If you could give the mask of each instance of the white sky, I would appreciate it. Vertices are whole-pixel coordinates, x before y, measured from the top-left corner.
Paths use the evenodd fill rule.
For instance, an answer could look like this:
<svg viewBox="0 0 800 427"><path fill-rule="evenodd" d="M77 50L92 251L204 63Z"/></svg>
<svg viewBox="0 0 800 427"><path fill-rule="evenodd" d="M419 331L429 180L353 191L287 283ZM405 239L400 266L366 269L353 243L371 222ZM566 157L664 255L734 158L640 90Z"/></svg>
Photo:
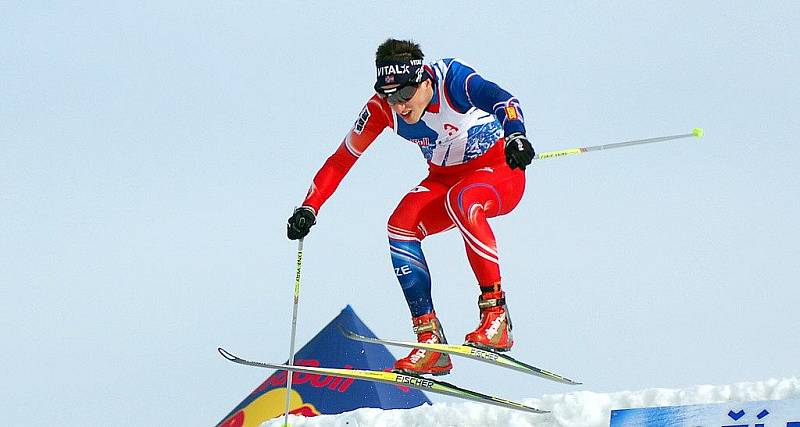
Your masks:
<svg viewBox="0 0 800 427"><path fill-rule="evenodd" d="M296 244L285 239L285 220L303 197L314 173L339 143L371 93L374 49L387 37L413 37L430 59L458 56L520 98L536 149L543 151L705 129L707 137L544 161L528 170L528 193L513 214L494 221L517 344L513 356L586 383L578 390L607 391L743 381L798 375L799 180L797 175L800 92L797 82L800 2L600 2L402 3L337 2L334 7L310 2L151 2L0 2L0 315L0 378L0 410L7 424L209 425L218 421L269 373L229 365L214 350L221 344L244 355L281 363L287 355ZM418 148L388 133L365 154L324 209L306 244L297 339L299 348L348 303L379 336L412 339L406 305L391 269L384 225L396 202L426 174ZM456 342L477 323L476 286L459 236L453 231L424 242L433 277L435 304L451 341ZM513 399L576 390L458 360L449 381Z"/></svg>

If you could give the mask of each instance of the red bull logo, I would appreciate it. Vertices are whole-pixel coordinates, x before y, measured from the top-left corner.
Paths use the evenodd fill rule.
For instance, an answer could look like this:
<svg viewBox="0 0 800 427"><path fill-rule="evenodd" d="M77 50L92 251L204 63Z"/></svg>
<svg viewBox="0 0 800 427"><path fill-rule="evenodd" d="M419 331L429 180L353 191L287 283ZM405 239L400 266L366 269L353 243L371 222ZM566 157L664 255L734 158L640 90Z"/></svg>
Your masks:
<svg viewBox="0 0 800 427"><path fill-rule="evenodd" d="M283 416L285 411L286 387L270 390L233 415L221 423L218 427L257 427L267 420L278 417ZM302 397L296 390L292 390L290 398L290 414L311 417L321 414L312 404L303 401Z"/></svg>
<svg viewBox="0 0 800 427"><path fill-rule="evenodd" d="M292 384L297 385L308 384L315 388L325 388L342 393L346 392L355 380L326 375L312 374L294 372L292 378ZM250 395L258 394L268 389L286 385L287 371L280 371L271 376ZM320 367L320 361L313 359L297 360L294 365ZM344 365L344 369L352 369L353 365Z"/></svg>
<svg viewBox="0 0 800 427"><path fill-rule="evenodd" d="M287 371L279 371L272 375L250 394L251 398L256 397L252 402L222 422L218 427L257 427L265 421L285 415ZM304 401L302 395L294 387L307 384L314 388L320 389L324 388L339 393L346 393L355 380L327 375L294 372L292 378L293 389L290 398L290 414L310 417L322 414L313 404ZM294 365L320 367L320 361L313 359L296 360ZM344 369L352 369L353 365L345 365Z"/></svg>
<svg viewBox="0 0 800 427"><path fill-rule="evenodd" d="M425 137L421 138L411 139L411 142L421 147L427 147L430 145L430 141L429 137Z"/></svg>

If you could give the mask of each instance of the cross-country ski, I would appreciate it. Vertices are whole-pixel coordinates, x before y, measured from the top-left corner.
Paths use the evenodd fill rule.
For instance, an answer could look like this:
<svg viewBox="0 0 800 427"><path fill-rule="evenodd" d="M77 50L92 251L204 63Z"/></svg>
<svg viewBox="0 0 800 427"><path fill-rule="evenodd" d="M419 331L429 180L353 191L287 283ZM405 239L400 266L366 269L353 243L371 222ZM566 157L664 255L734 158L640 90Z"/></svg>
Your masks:
<svg viewBox="0 0 800 427"><path fill-rule="evenodd" d="M363 342L395 346L409 348L421 348L464 357L502 367L514 370L564 384L575 385L580 385L581 383L562 376L517 360L509 356L495 352L464 345L457 345L433 343L427 343L409 342L376 338L372 338L357 334L340 326L340 329L345 336L351 339Z"/></svg>
<svg viewBox="0 0 800 427"><path fill-rule="evenodd" d="M460 387L446 382L418 376L393 372L319 367L293 366L282 364L274 364L247 360L234 355L222 348L218 348L219 353L228 360L235 363L248 366L313 374L327 375L369 381L385 383L400 386L413 388L425 391L507 408L532 413L541 414L550 413L548 411L535 408L516 402L481 393Z"/></svg>

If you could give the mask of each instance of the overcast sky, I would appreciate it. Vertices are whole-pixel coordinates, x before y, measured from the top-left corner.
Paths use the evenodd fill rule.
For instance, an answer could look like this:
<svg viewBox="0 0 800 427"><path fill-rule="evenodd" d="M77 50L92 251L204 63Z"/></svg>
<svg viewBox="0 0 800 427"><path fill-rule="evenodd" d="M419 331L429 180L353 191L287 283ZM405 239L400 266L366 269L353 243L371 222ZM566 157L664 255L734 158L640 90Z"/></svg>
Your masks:
<svg viewBox="0 0 800 427"><path fill-rule="evenodd" d="M513 356L586 383L579 388L553 384L458 359L449 381L511 399L584 389L599 392L728 383L798 375L798 282L800 119L798 2L537 2L375 2L367 7L360 2L147 2L0 2L0 291L0 410L7 425L210 425L217 422L270 373L226 363L215 351L220 344L251 358L285 362L288 349L296 244L285 239L285 220L303 197L314 174L341 141L372 92L375 47L388 37L414 38L429 58L459 57L520 98L535 149L544 151L680 133L702 125L706 137L540 161L529 169L527 194L513 213L494 221L516 341ZM305 245L297 341L300 348L348 303L379 337L413 339L408 310L392 272L385 232L386 220L401 197L424 177L427 168L417 147L387 132L368 150L323 209ZM453 343L477 325L476 287L459 234L453 231L425 240L437 311Z"/></svg>

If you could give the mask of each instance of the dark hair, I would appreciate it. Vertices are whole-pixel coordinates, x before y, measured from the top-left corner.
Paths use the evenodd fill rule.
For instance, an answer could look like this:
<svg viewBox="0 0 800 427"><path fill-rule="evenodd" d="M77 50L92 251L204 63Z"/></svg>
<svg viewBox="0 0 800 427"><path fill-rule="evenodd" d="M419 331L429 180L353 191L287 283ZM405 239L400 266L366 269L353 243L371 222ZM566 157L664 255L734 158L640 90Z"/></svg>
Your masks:
<svg viewBox="0 0 800 427"><path fill-rule="evenodd" d="M400 40L389 38L379 46L376 52L376 62L399 60L422 59L425 57L424 56L418 44L410 40Z"/></svg>

